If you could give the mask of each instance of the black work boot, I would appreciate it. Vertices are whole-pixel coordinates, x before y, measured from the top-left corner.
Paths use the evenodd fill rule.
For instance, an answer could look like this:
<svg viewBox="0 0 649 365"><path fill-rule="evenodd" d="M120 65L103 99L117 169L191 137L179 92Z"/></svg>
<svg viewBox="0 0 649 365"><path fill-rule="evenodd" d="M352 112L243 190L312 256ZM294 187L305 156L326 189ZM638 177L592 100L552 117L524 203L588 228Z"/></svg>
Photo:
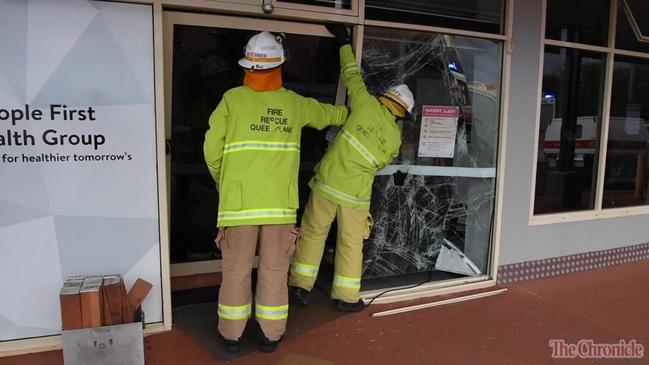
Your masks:
<svg viewBox="0 0 649 365"><path fill-rule="evenodd" d="M292 303L299 304L305 306L309 305L309 298L310 292L307 290L300 287L295 286L291 286L293 287L290 287L290 298Z"/></svg>
<svg viewBox="0 0 649 365"><path fill-rule="evenodd" d="M360 312L364 310L365 309L365 305L363 301L361 300L355 303L351 303L343 301L338 299L334 299L335 306L337 311L344 312Z"/></svg>
<svg viewBox="0 0 649 365"><path fill-rule="evenodd" d="M275 351L279 343L282 339L282 337L281 336L278 340L272 341L265 337L265 335L261 334L260 337L260 341L259 343L260 347L260 351L261 351L265 353L271 353Z"/></svg>
<svg viewBox="0 0 649 365"><path fill-rule="evenodd" d="M229 354L236 354L240 352L241 348L241 344L239 340L232 340L222 337L224 347L225 351Z"/></svg>

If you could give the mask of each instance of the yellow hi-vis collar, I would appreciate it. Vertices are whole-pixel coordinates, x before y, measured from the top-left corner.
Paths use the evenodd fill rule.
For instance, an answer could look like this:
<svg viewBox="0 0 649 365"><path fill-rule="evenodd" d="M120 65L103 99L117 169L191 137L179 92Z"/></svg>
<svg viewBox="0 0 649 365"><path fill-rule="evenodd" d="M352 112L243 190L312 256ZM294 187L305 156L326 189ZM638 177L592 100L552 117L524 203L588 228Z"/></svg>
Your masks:
<svg viewBox="0 0 649 365"><path fill-rule="evenodd" d="M402 118L406 116L406 112L405 108L404 108L395 101L387 97L383 96L378 96L379 101L389 109L392 114L398 117Z"/></svg>

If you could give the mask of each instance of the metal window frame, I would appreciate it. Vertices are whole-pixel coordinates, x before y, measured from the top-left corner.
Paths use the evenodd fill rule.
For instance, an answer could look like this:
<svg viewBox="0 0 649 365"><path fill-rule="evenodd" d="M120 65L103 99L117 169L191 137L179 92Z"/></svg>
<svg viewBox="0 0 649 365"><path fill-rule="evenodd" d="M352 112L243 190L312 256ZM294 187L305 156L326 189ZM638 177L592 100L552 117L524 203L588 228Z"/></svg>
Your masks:
<svg viewBox="0 0 649 365"><path fill-rule="evenodd" d="M278 0L144 0L147 2L159 3L163 5L165 11L170 10L183 10L194 11L205 14L206 11L215 14L225 15L229 14L252 15L259 17L259 19L289 19L293 21L313 21L317 22L330 21L342 22L349 24L359 24L363 13L363 0L352 0L352 10L330 8L314 5L283 3L278 3ZM269 14L264 13L262 9L262 4L272 4L274 8L273 12Z"/></svg>
<svg viewBox="0 0 649 365"><path fill-rule="evenodd" d="M293 3L285 1L279 0L262 0L262 2L271 4L277 9L288 9L305 11L309 11L328 14L335 14L349 16L358 16L359 12L359 0L350 0L351 8L349 9L340 9L327 7L323 6L303 4Z"/></svg>
<svg viewBox="0 0 649 365"><path fill-rule="evenodd" d="M488 271L482 276L459 278L432 282L413 288L404 287L402 290L398 288L375 300L374 303L389 303L413 299L487 288L496 285L498 264L500 253L500 243L502 220L502 206L506 160L506 148L510 83L511 57L513 50L512 36L513 26L513 12L515 0L505 0L506 10L504 16L505 34L497 34L414 24L406 24L383 21L363 20L363 25L355 27L355 36L354 45L356 57L359 64L362 57L363 42L365 26L388 28L464 36L499 41L502 45L501 74L501 87L499 121L499 129L497 145L496 180L494 203L493 230L491 236L488 263ZM361 292L361 296L365 299L370 299L388 289L381 289Z"/></svg>
<svg viewBox="0 0 649 365"><path fill-rule="evenodd" d="M543 0L542 21L542 34L543 40L540 45L537 99L537 107L535 119L535 133L532 172L528 225L532 226L613 218L649 214L649 204L645 205L614 208L602 208L604 185L611 101L612 97L612 86L615 56L628 56L645 59L649 59L649 53L625 50L615 48L615 43L618 11L620 11L618 0L610 0L608 46L596 46L550 39L545 37L547 10L547 0ZM603 97L602 116L599 145L599 152L596 175L596 184L594 209L560 213L534 214L534 210L539 142L540 126L540 113L541 105L545 46L553 46L598 52L606 55L604 93Z"/></svg>
<svg viewBox="0 0 649 365"><path fill-rule="evenodd" d="M627 0L620 0L621 3L623 3L623 10L631 27L633 32L636 37L638 42L649 43L649 35L644 35L630 6Z"/></svg>

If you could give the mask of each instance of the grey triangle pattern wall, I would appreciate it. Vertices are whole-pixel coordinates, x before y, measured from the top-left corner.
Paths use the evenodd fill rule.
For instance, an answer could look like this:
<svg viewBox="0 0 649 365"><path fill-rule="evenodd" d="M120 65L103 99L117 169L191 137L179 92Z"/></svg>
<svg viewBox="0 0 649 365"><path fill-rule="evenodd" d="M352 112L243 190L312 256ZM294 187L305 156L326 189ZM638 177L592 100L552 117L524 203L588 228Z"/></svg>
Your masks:
<svg viewBox="0 0 649 365"><path fill-rule="evenodd" d="M148 323L162 321L162 299L157 185L156 124L154 101L153 38L153 14L151 5L102 1L74 0L0 0L0 250L0 293L0 341L54 335L61 332L58 294L64 279L70 275L122 274L129 287L139 276L155 285L143 305ZM23 111L22 119L13 120L1 111ZM74 135L95 143L75 143Z"/></svg>

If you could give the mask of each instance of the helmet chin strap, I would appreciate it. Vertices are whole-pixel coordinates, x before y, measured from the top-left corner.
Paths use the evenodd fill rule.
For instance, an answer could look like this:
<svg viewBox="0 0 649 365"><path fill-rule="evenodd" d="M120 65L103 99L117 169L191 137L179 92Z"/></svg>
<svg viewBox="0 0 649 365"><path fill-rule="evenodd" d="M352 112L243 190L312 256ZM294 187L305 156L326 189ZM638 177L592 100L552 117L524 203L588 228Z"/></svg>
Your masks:
<svg viewBox="0 0 649 365"><path fill-rule="evenodd" d="M281 67L277 67L269 70L252 70L244 69L245 74L243 82L244 85L249 87L256 91L269 91L279 89L282 85L282 76Z"/></svg>
<svg viewBox="0 0 649 365"><path fill-rule="evenodd" d="M389 109L391 113L397 117L402 118L406 116L406 112L404 108L400 105L394 101L384 96L378 96L379 101Z"/></svg>

